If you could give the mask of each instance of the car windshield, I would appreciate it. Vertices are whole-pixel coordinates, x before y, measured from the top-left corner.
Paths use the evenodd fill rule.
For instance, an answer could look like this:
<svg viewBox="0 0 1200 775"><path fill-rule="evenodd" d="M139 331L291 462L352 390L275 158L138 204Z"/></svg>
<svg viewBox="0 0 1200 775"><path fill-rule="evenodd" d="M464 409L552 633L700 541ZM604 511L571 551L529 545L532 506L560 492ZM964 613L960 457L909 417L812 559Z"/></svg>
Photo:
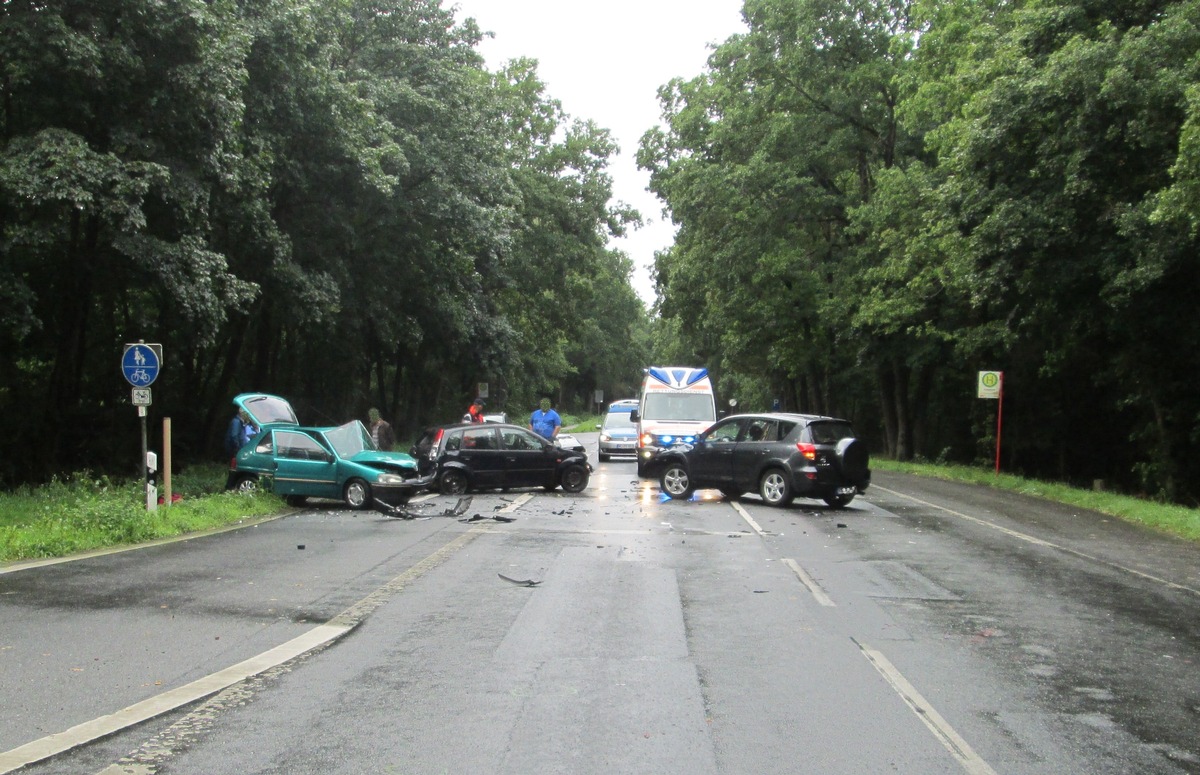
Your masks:
<svg viewBox="0 0 1200 775"><path fill-rule="evenodd" d="M851 425L845 422L825 421L810 424L809 429L812 442L816 444L834 444L845 438L853 438L854 434Z"/></svg>
<svg viewBox="0 0 1200 775"><path fill-rule="evenodd" d="M712 395L705 393L690 394L662 393L648 393L645 397L645 409L641 415L643 420L689 421L713 422L716 418Z"/></svg>
<svg viewBox="0 0 1200 775"><path fill-rule="evenodd" d="M323 433L340 457L347 458L366 450L378 450L366 429L360 421L356 420L326 431Z"/></svg>
<svg viewBox="0 0 1200 775"><path fill-rule="evenodd" d="M605 428L631 428L635 426L631 419L631 415L629 410L615 412L609 412L605 417L603 424Z"/></svg>

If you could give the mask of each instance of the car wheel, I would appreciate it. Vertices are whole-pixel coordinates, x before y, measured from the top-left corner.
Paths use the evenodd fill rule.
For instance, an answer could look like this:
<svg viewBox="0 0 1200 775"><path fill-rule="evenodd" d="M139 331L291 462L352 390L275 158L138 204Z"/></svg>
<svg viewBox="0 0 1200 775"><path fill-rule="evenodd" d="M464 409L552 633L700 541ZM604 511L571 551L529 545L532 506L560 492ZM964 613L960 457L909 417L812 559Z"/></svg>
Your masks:
<svg viewBox="0 0 1200 775"><path fill-rule="evenodd" d="M663 492L675 499L686 499L692 494L694 487L686 468L681 463L668 463L662 472L660 478L660 486Z"/></svg>
<svg viewBox="0 0 1200 775"><path fill-rule="evenodd" d="M837 509L843 508L853 500L854 495L835 495L822 498L826 504L832 508Z"/></svg>
<svg viewBox="0 0 1200 775"><path fill-rule="evenodd" d="M598 456L600 462L607 462L610 460L610 456L606 454L600 453Z"/></svg>
<svg viewBox="0 0 1200 775"><path fill-rule="evenodd" d="M736 500L744 494L743 490L731 488L723 488L719 490L728 500Z"/></svg>
<svg viewBox="0 0 1200 775"><path fill-rule="evenodd" d="M359 479L351 479L346 484L343 491L343 498L346 505L352 509L362 509L368 506L371 500L371 489L369 484L363 480Z"/></svg>
<svg viewBox="0 0 1200 775"><path fill-rule="evenodd" d="M243 474L235 481L233 489L238 492L248 494L253 494L259 490L259 486L258 477L252 474Z"/></svg>
<svg viewBox="0 0 1200 775"><path fill-rule="evenodd" d="M637 460L636 475L640 478L646 477L646 470L644 465L640 458Z"/></svg>
<svg viewBox="0 0 1200 775"><path fill-rule="evenodd" d="M306 502L306 496L300 495L289 495L285 497L285 501L289 506L296 507L303 507Z"/></svg>
<svg viewBox="0 0 1200 775"><path fill-rule="evenodd" d="M760 481L759 491L762 498L768 505L777 506L786 506L793 498L790 484L786 474L782 469L772 468L765 472Z"/></svg>
<svg viewBox="0 0 1200 775"><path fill-rule="evenodd" d="M565 468L561 475L561 485L563 490L568 493L578 493L585 489L589 480L589 474L586 468L581 465L575 464Z"/></svg>
<svg viewBox="0 0 1200 775"><path fill-rule="evenodd" d="M460 471L451 469L444 472L439 481L439 489L443 494L454 495L460 495L466 492L468 485L467 477Z"/></svg>

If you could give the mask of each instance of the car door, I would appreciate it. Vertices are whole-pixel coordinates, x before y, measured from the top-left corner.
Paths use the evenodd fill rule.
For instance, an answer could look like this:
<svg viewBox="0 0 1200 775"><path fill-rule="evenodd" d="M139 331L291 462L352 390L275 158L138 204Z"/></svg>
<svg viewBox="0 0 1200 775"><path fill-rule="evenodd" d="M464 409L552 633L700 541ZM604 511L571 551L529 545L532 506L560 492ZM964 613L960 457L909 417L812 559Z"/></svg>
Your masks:
<svg viewBox="0 0 1200 775"><path fill-rule="evenodd" d="M501 439L505 454L507 486L512 487L546 486L553 484L559 457L556 449L549 445L539 436L527 430L515 427L506 427L501 430Z"/></svg>
<svg viewBox="0 0 1200 775"><path fill-rule="evenodd" d="M506 486L504 454L494 427L485 425L469 427L454 432L454 436L447 441L457 441L460 447L456 450L450 450L447 444L447 457L461 463L468 469L472 486L479 488L493 488Z"/></svg>
<svg viewBox="0 0 1200 775"><path fill-rule="evenodd" d="M737 441L742 429L744 418L729 418L718 423L701 435L697 443L688 454L689 474L693 482L699 487L720 487L728 485L731 481L733 456Z"/></svg>
<svg viewBox="0 0 1200 775"><path fill-rule="evenodd" d="M759 485L757 481L759 472L779 443L779 421L767 418L750 418L745 425L744 432L735 447L732 459L732 471L733 483L738 489L753 490Z"/></svg>
<svg viewBox="0 0 1200 775"><path fill-rule="evenodd" d="M273 432L275 468L274 477L274 492L280 495L299 495L337 499L341 496L333 454L306 432L278 429Z"/></svg>

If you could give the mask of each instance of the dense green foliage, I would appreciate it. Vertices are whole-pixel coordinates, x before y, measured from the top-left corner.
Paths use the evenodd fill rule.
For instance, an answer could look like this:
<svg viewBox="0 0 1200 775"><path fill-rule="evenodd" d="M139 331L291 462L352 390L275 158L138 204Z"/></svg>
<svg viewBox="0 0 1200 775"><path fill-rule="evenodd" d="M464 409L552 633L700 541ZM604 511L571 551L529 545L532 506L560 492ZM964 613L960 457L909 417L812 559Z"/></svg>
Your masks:
<svg viewBox="0 0 1200 775"><path fill-rule="evenodd" d="M637 382L648 320L630 283L631 261L607 244L640 216L612 199L606 165L616 149L608 132L590 121L572 120L546 92L531 61L511 62L503 72L488 72L476 49L480 31L435 0L203 0L96 2L6 0L0 4L0 254L0 433L6 441L0 483L25 481L83 467L128 471L137 459L138 425L119 366L123 342L160 342L165 352L150 419L171 416L178 458L216 457L235 393L262 390L286 395L307 423L340 422L378 406L404 439L424 423L460 417L481 382L489 383L492 407L523 415L548 393L564 408L588 406L593 389L625 395Z"/></svg>
<svg viewBox="0 0 1200 775"><path fill-rule="evenodd" d="M1193 310L1200 284L1200 1L1112 3L1089 0L746 0L747 30L715 49L705 73L661 89L664 125L645 134L638 157L679 226L678 242L656 262L663 329L718 373L721 390L753 408L781 396L784 408L849 415L878 448L902 460L920 456L970 462L991 460L998 403L974 398L978 370L1005 371L1003 468L1086 483L1096 479L1171 500L1194 503L1200 493L1200 318Z"/></svg>

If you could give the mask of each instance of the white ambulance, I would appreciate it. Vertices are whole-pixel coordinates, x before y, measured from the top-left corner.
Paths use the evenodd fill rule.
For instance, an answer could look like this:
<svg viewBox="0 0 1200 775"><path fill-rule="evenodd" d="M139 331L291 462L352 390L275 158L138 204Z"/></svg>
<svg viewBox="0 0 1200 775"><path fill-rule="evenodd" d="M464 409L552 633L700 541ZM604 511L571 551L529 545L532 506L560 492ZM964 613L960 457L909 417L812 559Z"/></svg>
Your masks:
<svg viewBox="0 0 1200 775"><path fill-rule="evenodd" d="M638 427L637 472L639 476L654 476L653 466L655 459L661 451L680 443L694 443L696 436L717 420L717 407L712 383L706 368L678 367L649 367L646 371L636 413L631 417Z"/></svg>

